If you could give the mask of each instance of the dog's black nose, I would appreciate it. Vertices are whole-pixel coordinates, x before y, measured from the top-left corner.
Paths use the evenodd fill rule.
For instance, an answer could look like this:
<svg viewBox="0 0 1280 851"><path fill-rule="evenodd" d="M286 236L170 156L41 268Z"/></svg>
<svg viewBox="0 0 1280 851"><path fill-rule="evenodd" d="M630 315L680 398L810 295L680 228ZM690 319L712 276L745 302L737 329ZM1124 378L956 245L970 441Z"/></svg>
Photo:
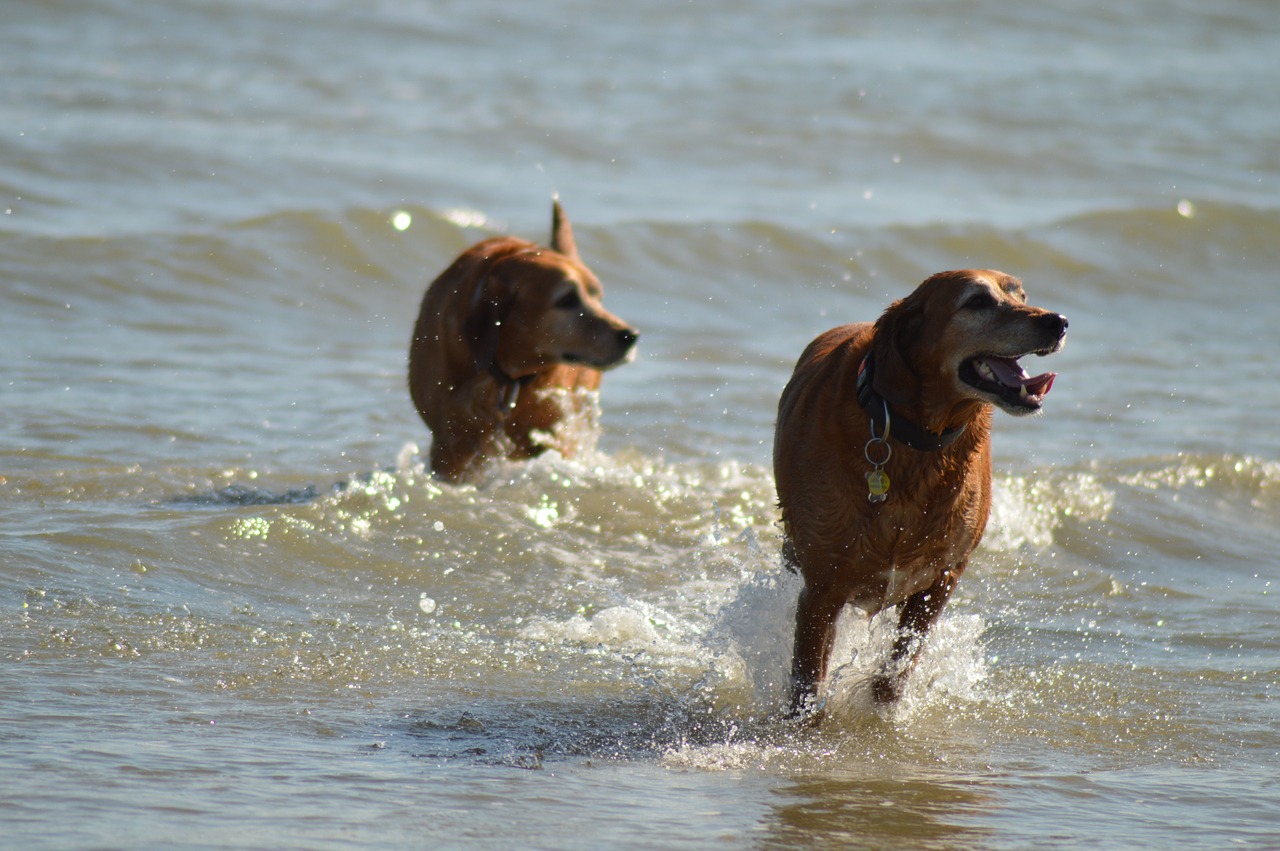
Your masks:
<svg viewBox="0 0 1280 851"><path fill-rule="evenodd" d="M1064 334L1069 325L1067 317L1065 315L1053 313L1048 313L1041 316L1039 321L1042 326L1048 330L1056 330L1059 335Z"/></svg>
<svg viewBox="0 0 1280 851"><path fill-rule="evenodd" d="M617 338L619 343L624 349L630 347L636 343L639 337L639 333L632 329L624 329L617 332Z"/></svg>

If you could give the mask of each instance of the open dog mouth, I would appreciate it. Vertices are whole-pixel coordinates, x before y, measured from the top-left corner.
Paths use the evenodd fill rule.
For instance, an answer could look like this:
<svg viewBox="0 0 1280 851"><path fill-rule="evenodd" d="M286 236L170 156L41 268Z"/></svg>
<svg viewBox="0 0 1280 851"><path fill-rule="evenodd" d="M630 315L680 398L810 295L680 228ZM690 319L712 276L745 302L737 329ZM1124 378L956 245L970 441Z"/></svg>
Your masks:
<svg viewBox="0 0 1280 851"><path fill-rule="evenodd" d="M1019 362L1019 357L982 355L966 360L962 365L959 373L961 380L983 392L997 397L1007 409L1031 411L1039 409L1053 385L1057 373L1049 372L1030 377ZM1034 354L1049 354L1048 350Z"/></svg>

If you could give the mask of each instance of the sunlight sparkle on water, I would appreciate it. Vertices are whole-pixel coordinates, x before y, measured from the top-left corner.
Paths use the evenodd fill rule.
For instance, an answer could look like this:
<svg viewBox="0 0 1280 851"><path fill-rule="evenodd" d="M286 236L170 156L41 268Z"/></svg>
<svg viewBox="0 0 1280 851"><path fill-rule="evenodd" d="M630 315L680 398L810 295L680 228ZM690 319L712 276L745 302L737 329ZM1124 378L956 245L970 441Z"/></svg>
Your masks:
<svg viewBox="0 0 1280 851"><path fill-rule="evenodd" d="M537 507L529 509L529 517L536 525L545 528L551 528L559 518L560 514L558 505L543 494Z"/></svg>
<svg viewBox="0 0 1280 851"><path fill-rule="evenodd" d="M402 232L408 229L412 223L412 217L409 212L402 210L398 210L393 213L391 217L391 224L396 230Z"/></svg>

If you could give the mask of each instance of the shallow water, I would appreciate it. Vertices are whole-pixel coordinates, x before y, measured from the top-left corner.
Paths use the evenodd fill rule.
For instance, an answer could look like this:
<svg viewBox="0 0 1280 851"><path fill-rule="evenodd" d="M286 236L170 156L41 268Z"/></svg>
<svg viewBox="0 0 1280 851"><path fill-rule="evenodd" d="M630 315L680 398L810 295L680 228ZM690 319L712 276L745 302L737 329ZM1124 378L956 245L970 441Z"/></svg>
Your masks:
<svg viewBox="0 0 1280 851"><path fill-rule="evenodd" d="M500 4L114 2L11 2L0 37L0 353L7 368L0 408L0 832L13 847L896 847L1273 847L1280 839L1276 527L1280 517L1280 399L1272 390L1280 98L1271 82L1280 18L1269 4L1037 4L664 4L633 9L557 2L522 11ZM897 709L874 712L865 685L889 639L884 623L845 622L824 725L798 728L781 718L796 581L780 569L770 451L776 399L801 348L822 329L876 314L934 270L995 267L1023 277L1032 302L1071 317L1069 346L1043 363L1061 374L1041 418L997 417L995 506L986 537ZM639 360L605 376L598 450L587 458L495 466L477 486L441 486L421 466L429 438L404 389L404 351L424 285L465 245L498 232L545 239L551 191L559 191L611 309L643 331Z"/></svg>

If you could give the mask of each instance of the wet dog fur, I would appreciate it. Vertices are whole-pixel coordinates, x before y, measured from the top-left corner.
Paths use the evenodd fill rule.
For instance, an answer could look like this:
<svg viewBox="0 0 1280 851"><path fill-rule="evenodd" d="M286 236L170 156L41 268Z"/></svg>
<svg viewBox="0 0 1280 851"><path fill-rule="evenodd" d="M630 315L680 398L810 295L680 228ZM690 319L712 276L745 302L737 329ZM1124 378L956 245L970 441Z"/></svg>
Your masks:
<svg viewBox="0 0 1280 851"><path fill-rule="evenodd" d="M424 296L408 354L409 389L413 402L433 436L429 466L438 477L451 483L469 480L492 458L527 459L553 448L570 458L580 450L580 430L559 428L562 421L582 414L595 402L587 396L600 386L601 372L631 360L639 333L603 307L601 283L578 256L570 222L557 201L553 202L552 239L547 247L509 236L491 238L466 249L430 286Z"/></svg>
<svg viewBox="0 0 1280 851"><path fill-rule="evenodd" d="M870 616L898 605L897 632L890 658L871 684L875 700L882 705L897 700L931 626L942 611L983 534L991 506L990 414L994 406L1016 416L1038 412L1055 374L1027 376L1017 358L1053 353L1063 346L1068 322L1062 315L1028 305L1020 280L993 270L961 270L935 274L884 312L877 322L845 325L822 334L805 349L780 399L774 447L774 468L785 537L784 558L805 580L797 608L791 678L791 713L802 716L819 706L837 619L847 604ZM883 501L873 501L868 475L881 460L889 481ZM888 444L871 443L873 427L882 439L887 425L873 420L887 418ZM901 442L914 425L918 449ZM863 374L863 404L859 399L859 371Z"/></svg>

